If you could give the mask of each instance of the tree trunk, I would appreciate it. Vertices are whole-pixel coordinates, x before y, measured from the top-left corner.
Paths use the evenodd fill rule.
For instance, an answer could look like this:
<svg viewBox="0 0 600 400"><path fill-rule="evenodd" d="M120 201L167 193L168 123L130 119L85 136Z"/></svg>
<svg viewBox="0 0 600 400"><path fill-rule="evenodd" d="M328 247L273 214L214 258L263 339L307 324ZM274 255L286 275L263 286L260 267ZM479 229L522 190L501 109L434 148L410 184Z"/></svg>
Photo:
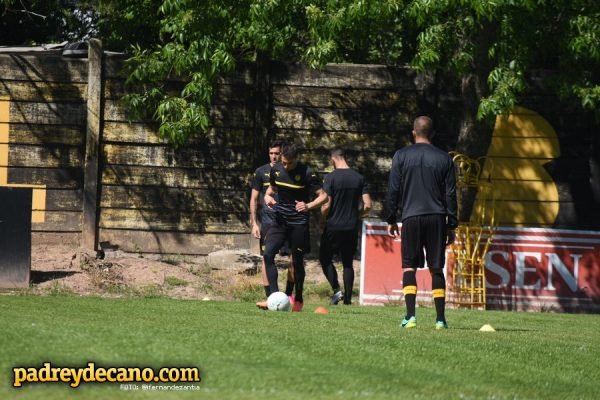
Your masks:
<svg viewBox="0 0 600 400"><path fill-rule="evenodd" d="M492 63L487 54L496 34L496 27L492 25L487 25L482 27L477 36L473 70L469 73L463 75L461 79L461 92L463 103L463 108L457 145L457 151L473 159L478 159L487 155L493 132L493 125L491 121L477 119L478 108L481 100L489 94L487 79L492 68ZM470 219L476 195L477 188L462 190L459 194L460 201L459 208L459 220L467 223Z"/></svg>

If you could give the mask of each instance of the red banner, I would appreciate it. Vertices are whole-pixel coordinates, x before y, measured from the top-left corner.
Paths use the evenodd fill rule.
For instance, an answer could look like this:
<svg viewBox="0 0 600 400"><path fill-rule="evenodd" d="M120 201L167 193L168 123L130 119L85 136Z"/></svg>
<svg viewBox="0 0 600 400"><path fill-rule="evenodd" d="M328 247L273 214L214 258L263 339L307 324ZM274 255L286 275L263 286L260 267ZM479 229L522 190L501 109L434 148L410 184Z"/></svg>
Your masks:
<svg viewBox="0 0 600 400"><path fill-rule="evenodd" d="M486 273L487 309L567 311L600 311L600 232L545 229L537 228L513 228L503 227L496 230L486 256ZM402 277L400 243L387 235L385 223L364 221L363 225L360 294L360 304L382 304L402 301ZM431 302L431 282L429 272L425 269L417 272L418 302ZM449 289L452 284L452 257L448 257L445 269Z"/></svg>

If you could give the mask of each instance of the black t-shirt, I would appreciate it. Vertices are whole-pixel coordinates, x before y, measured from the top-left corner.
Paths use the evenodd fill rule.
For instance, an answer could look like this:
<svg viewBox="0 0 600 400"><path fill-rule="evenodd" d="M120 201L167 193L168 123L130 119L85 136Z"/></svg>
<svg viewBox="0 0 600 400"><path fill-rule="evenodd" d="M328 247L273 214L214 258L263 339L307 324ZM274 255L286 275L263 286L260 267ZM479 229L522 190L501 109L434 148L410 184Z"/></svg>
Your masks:
<svg viewBox="0 0 600 400"><path fill-rule="evenodd" d="M399 210L402 221L410 217L422 215L447 215L448 228L453 229L457 227L457 206L455 172L451 157L445 152L430 144L418 143L404 148L396 152L393 158L388 187L386 222L391 224L396 223L396 215Z"/></svg>
<svg viewBox="0 0 600 400"><path fill-rule="evenodd" d="M337 169L325 176L323 188L330 197L330 207L326 222L327 229L332 231L351 230L358 227L359 217L359 207L362 194L369 193L368 186L364 177L353 169L349 168L345 169Z"/></svg>
<svg viewBox="0 0 600 400"><path fill-rule="evenodd" d="M267 224L275 222L275 211L264 204L264 195L270 184L270 177L271 165L268 163L256 169L251 184L251 188L260 192L259 199L260 210L259 211L259 219L261 224ZM276 195L274 199L277 199Z"/></svg>
<svg viewBox="0 0 600 400"><path fill-rule="evenodd" d="M306 224L309 220L309 213L296 211L296 202L308 202L312 200L311 196L322 187L321 183L317 175L306 165L299 163L298 162L294 170L288 172L281 163L277 163L272 167L270 177L270 184L277 189L277 203L274 208L277 216L282 218L284 222L291 224Z"/></svg>

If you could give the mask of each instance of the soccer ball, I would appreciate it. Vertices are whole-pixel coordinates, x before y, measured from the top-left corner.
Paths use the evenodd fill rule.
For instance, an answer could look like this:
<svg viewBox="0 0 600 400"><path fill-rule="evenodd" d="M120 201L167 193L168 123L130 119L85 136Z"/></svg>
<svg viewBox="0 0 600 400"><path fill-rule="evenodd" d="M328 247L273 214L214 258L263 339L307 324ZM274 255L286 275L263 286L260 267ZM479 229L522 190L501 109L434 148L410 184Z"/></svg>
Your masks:
<svg viewBox="0 0 600 400"><path fill-rule="evenodd" d="M274 292L268 297L267 302L268 309L271 311L289 311L291 306L290 301L288 297L285 293L281 292Z"/></svg>

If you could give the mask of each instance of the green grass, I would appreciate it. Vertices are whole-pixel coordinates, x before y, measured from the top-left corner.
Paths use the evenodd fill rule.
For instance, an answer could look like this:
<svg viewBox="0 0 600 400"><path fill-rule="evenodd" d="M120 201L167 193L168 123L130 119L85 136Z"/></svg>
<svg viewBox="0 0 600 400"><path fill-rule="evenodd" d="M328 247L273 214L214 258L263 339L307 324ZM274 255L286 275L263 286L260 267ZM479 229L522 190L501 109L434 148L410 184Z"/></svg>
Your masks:
<svg viewBox="0 0 600 400"><path fill-rule="evenodd" d="M188 282L184 280L174 276L168 276L166 277L165 278L165 283L170 286L187 286L188 284Z"/></svg>
<svg viewBox="0 0 600 400"><path fill-rule="evenodd" d="M600 319L598 315L465 311L448 310L449 331L435 331L433 310L418 308L419 328L402 332L397 326L404 309L400 307L331 307L329 316L311 313L318 304L307 304L303 313L280 313L260 311L251 303L186 301L163 298L108 299L68 296L0 296L0 399L122 398L132 399L333 399L598 399L600 376ZM118 384L83 384L79 389L71 389L65 384L28 384L20 389L12 389L12 368L16 366L41 366L43 362L51 362L53 366L85 366L90 360L101 366L199 366L201 373L200 391L187 393L173 392L121 391ZM498 331L484 334L477 329L488 322Z"/></svg>

